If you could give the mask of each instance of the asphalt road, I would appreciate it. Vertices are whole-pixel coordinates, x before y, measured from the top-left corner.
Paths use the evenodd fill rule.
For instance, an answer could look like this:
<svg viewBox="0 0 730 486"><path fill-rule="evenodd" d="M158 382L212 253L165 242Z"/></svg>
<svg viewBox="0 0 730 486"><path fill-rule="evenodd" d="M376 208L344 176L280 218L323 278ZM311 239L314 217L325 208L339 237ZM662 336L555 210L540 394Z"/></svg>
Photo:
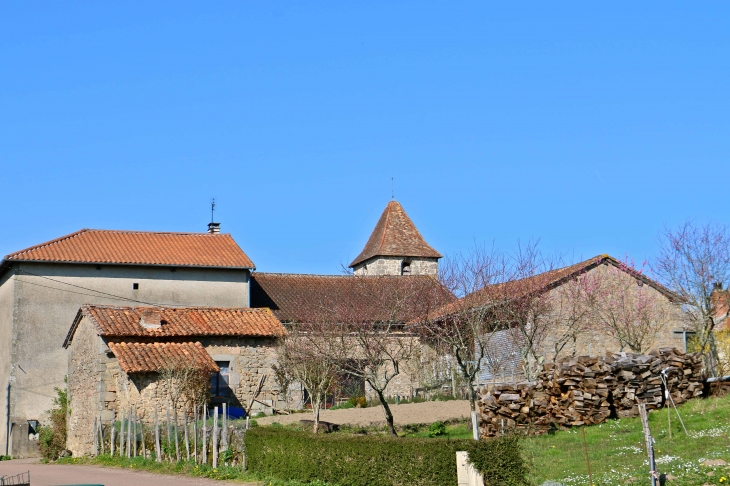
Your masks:
<svg viewBox="0 0 730 486"><path fill-rule="evenodd" d="M258 486L258 483L237 483L175 475L165 475L118 468L107 468L83 465L70 465L40 464L37 459L20 459L22 460L0 461L0 477L7 475L14 475L30 471L31 486L46 486L76 484L101 484L105 486L151 485L158 486L214 486L224 486L228 485L245 486Z"/></svg>

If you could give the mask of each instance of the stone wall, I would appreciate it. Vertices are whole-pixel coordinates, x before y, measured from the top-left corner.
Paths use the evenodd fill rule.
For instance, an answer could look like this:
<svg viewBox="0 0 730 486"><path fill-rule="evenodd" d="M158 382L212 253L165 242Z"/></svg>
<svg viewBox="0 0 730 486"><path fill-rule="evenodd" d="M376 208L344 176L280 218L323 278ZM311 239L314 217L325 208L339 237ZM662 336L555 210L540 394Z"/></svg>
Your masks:
<svg viewBox="0 0 730 486"><path fill-rule="evenodd" d="M434 277L438 275L438 259L434 258L400 257L379 256L368 260L354 267L354 274L375 276L384 275L402 275L403 263L406 261L410 262L410 275L430 275Z"/></svg>
<svg viewBox="0 0 730 486"><path fill-rule="evenodd" d="M81 304L119 305L120 301L100 294L95 296L74 292L73 284L125 298L164 305L249 307L249 271L209 268L183 268L142 266L66 264L19 262L5 272L0 281L0 385L0 422L2 430L7 428L7 384L11 382L10 399L10 413L12 422L20 427L30 419L47 421L46 410L51 408L55 387L65 387L64 378L68 373L68 353L61 345ZM0 444L0 452L6 447L4 439ZM19 454L19 448L10 453Z"/></svg>
<svg viewBox="0 0 730 486"><path fill-rule="evenodd" d="M102 410L103 388L105 384L102 379L106 364L109 360L106 355L106 346L96 332L93 325L85 318L80 324L75 334L69 353L68 373L69 412L67 427L67 447L75 455L82 455L91 453L93 448L93 436L95 419L99 417Z"/></svg>

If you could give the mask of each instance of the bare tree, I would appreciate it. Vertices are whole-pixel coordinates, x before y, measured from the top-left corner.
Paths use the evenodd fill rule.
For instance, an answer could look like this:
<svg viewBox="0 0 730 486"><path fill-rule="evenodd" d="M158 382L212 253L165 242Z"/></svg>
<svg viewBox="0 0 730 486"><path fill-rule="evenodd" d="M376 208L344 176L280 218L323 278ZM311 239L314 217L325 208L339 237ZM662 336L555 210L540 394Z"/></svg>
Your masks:
<svg viewBox="0 0 730 486"><path fill-rule="evenodd" d="M730 281L730 234L727 226L715 224L698 225L691 221L687 221L676 229L666 228L661 235L659 254L652 263L651 267L661 280L666 285L682 299L685 319L695 336L698 349L704 353L706 369L713 373L717 355L713 341L713 334L716 324L713 314L713 303L711 297L715 285Z"/></svg>
<svg viewBox="0 0 730 486"><path fill-rule="evenodd" d="M468 387L471 410L476 412L476 387L480 371L485 363L497 364L500 360L492 341L493 336L499 331L505 329L506 324L499 321L499 314L495 312L497 300L493 294L484 290L502 282L505 270L505 260L503 255L493 247L489 249L475 245L467 254L460 253L451 258L447 258L441 266L440 275L440 282L460 299L437 309L425 316L415 327L424 341L434 347L436 353L452 356L458 372Z"/></svg>
<svg viewBox="0 0 730 486"><path fill-rule="evenodd" d="M598 329L613 337L619 344L621 350L628 347L632 352L641 353L649 350L654 343L658 334L665 329L672 317L663 297L655 289L644 285L642 278L644 265L639 269L627 258L617 266L608 265L593 273L594 281L592 292L588 295Z"/></svg>
<svg viewBox="0 0 730 486"><path fill-rule="evenodd" d="M329 333L323 332L319 323L305 323L293 326L288 335L281 339L277 350L278 358L278 373L284 373L302 385L310 397L314 419L313 429L316 434L319 429L319 422L320 412L325 394L335 385L337 370L327 352L330 347L326 341Z"/></svg>

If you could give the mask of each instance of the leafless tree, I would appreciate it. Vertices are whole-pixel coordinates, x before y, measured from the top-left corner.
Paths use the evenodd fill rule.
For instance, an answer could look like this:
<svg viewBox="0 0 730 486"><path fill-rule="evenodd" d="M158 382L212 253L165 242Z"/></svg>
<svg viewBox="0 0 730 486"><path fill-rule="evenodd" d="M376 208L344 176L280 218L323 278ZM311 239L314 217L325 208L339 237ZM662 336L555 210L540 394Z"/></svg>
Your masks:
<svg viewBox="0 0 730 486"><path fill-rule="evenodd" d="M430 344L438 354L448 355L452 357L459 374L468 387L471 410L476 412L476 387L480 371L485 363L496 365L500 360L491 341L496 332L505 329L505 323L499 321L499 314L495 313L496 303L494 296L485 289L492 288L503 280L505 269L505 260L503 254L493 247L489 249L482 246L474 246L470 251L445 259L440 268L440 282L461 300L433 310L414 326L425 343Z"/></svg>
<svg viewBox="0 0 730 486"><path fill-rule="evenodd" d="M307 392L310 397L314 419L313 431L317 433L319 429L320 412L325 394L335 385L337 370L327 352L330 347L327 341L329 337L327 333L323 331L319 323L303 323L292 327L287 336L281 339L277 351L279 373L286 373L291 379L300 383Z"/></svg>
<svg viewBox="0 0 730 486"><path fill-rule="evenodd" d="M621 349L627 348L636 353L648 351L654 343L658 334L667 327L672 316L664 297L651 287L645 286L642 279L644 265L637 269L632 261L627 258L617 266L607 265L591 273L592 286L586 300L590 303L598 331L607 333L618 342Z"/></svg>
<svg viewBox="0 0 730 486"><path fill-rule="evenodd" d="M666 285L682 299L685 318L695 335L698 348L705 355L705 366L711 373L717 357L713 341L713 334L716 324L713 314L712 292L716 285L730 281L730 233L727 226L716 224L698 224L688 220L676 229L665 228L660 237L660 252L650 266L661 280Z"/></svg>

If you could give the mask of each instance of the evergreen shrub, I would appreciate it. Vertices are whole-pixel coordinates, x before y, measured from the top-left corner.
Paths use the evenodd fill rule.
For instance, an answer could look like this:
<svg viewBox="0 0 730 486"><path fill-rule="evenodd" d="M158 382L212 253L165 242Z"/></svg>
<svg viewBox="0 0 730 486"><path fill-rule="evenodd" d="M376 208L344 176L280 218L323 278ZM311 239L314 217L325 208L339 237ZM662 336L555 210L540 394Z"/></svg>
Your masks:
<svg viewBox="0 0 730 486"><path fill-rule="evenodd" d="M456 460L456 451L465 450L479 457L492 457L492 462L485 464L480 458L475 461L475 467L484 467L493 476L484 476L489 486L513 486L526 484L526 469L520 451L517 439L492 439L485 441L434 439L396 438L383 435L371 436L355 436L343 434L322 434L260 427L248 431L245 438L248 471L282 480L309 482L318 480L334 485L369 486L417 485L428 486L439 486L457 483ZM515 472L495 472L501 466L516 467Z"/></svg>

